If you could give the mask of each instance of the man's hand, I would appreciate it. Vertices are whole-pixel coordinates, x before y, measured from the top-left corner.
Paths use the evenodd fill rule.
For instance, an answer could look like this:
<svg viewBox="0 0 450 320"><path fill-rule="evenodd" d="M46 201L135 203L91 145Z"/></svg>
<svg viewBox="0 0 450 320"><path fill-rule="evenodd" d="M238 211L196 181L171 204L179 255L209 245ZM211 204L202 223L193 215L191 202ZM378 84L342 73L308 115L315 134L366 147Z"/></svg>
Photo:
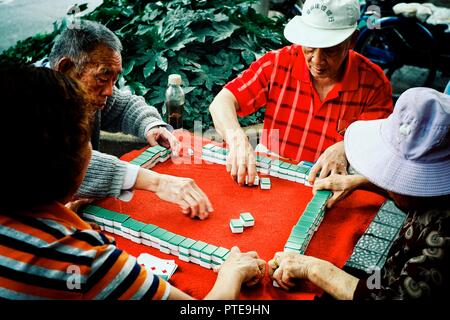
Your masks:
<svg viewBox="0 0 450 320"><path fill-rule="evenodd" d="M95 199L81 198L83 199L75 199L65 204L65 207L77 213L80 208L85 205L92 203Z"/></svg>
<svg viewBox="0 0 450 320"><path fill-rule="evenodd" d="M227 139L226 139L229 146L229 153L226 160L226 169L231 175L234 180L236 180L239 185L244 185L246 176L248 175L248 184L252 185L257 174L256 169L256 158L255 153L244 131L240 130L230 130L226 135Z"/></svg>
<svg viewBox="0 0 450 320"><path fill-rule="evenodd" d="M160 175L157 187L155 192L157 196L163 200L177 204L181 207L184 214L190 214L191 218L199 217L201 219L206 219L213 210L212 205L205 193L200 189L192 179L188 178L184 178L166 175Z"/></svg>
<svg viewBox="0 0 450 320"><path fill-rule="evenodd" d="M317 190L325 189L328 190L333 191L333 196L328 200L327 204L327 208L331 207L337 202L345 198L356 189L369 182L364 176L360 175L345 175L333 174L328 177L323 179L317 179L313 187L313 194L315 194Z"/></svg>
<svg viewBox="0 0 450 320"><path fill-rule="evenodd" d="M317 174L320 172L319 178L321 179L326 177L332 174L336 174L347 175L347 168L348 162L345 155L344 143L345 142L341 141L327 148L319 158L314 165L310 171L308 178L309 183L313 185L316 179Z"/></svg>
<svg viewBox="0 0 450 320"><path fill-rule="evenodd" d="M322 262L319 259L294 252L277 252L272 260L268 261L269 271L269 276L279 284L281 288L288 290L293 287L298 283L298 280L305 279L309 279L311 271L315 264Z"/></svg>
<svg viewBox="0 0 450 320"><path fill-rule="evenodd" d="M180 143L175 136L164 127L156 127L149 130L146 134L146 138L150 146L160 145L171 149L174 156L178 156L180 151L180 147L181 147Z"/></svg>
<svg viewBox="0 0 450 320"><path fill-rule="evenodd" d="M258 254L254 251L247 252L242 254L238 247L234 246L231 250L230 254L226 261L220 266L214 269L214 271L218 272L226 278L238 276L240 278L241 282L248 286L252 286L256 284L263 278L265 274L265 270L266 262L259 258Z"/></svg>

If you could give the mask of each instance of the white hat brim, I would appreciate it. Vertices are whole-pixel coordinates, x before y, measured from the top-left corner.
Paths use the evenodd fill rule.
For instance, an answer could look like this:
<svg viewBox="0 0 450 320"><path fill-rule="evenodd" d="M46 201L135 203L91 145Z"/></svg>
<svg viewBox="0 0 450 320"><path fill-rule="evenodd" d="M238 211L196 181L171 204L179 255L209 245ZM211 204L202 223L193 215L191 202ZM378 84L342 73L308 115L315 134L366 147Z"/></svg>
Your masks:
<svg viewBox="0 0 450 320"><path fill-rule="evenodd" d="M368 121L356 121L347 128L344 141L346 155L349 162L355 170L377 186L389 191L404 195L425 197L440 196L450 194L450 160L444 160L440 162L428 163L419 162L406 159L398 155L383 138L381 132L384 125L389 125L389 119L385 119Z"/></svg>
<svg viewBox="0 0 450 320"><path fill-rule="evenodd" d="M325 29L314 27L304 23L301 16L296 16L288 22L284 30L284 35L286 39L292 43L307 47L316 48L326 48L334 46L341 43L353 34L357 27L356 23L354 27L342 29Z"/></svg>

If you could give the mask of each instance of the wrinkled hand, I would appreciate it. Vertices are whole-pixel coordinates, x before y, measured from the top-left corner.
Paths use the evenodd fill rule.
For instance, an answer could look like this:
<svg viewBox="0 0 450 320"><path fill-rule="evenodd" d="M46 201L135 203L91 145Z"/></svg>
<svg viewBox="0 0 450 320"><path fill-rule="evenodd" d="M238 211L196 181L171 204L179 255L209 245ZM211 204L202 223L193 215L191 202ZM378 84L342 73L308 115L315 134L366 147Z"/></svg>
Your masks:
<svg viewBox="0 0 450 320"><path fill-rule="evenodd" d="M288 290L296 286L299 280L304 279L309 279L310 272L314 265L320 261L319 259L294 252L277 252L272 260L268 261L269 271L269 276L279 284L281 288Z"/></svg>
<svg viewBox="0 0 450 320"><path fill-rule="evenodd" d="M258 254L254 251L250 251L243 254L238 247L235 246L231 248L231 252L229 256L225 262L220 266L214 267L214 271L225 274L227 278L229 273L231 278L237 274L241 278L241 282L248 286L252 286L256 284L264 277L266 268L266 262L259 258Z"/></svg>
<svg viewBox="0 0 450 320"><path fill-rule="evenodd" d="M160 145L171 149L174 156L178 156L180 151L181 145L177 138L169 131L164 127L156 127L149 130L146 134L146 138L150 146Z"/></svg>
<svg viewBox="0 0 450 320"><path fill-rule="evenodd" d="M368 181L364 176L360 175L345 175L333 174L328 177L323 179L317 179L313 187L313 195L318 190L326 189L327 190L333 191L333 196L328 200L327 204L327 208L331 207L337 202L345 198L356 189L360 186Z"/></svg>
<svg viewBox="0 0 450 320"><path fill-rule="evenodd" d="M213 208L211 203L206 195L197 185L192 179L172 176L168 175L161 175L157 188L155 192L157 196L163 200L177 204L181 207L184 214L190 214L191 218L199 217L201 219L206 219Z"/></svg>
<svg viewBox="0 0 450 320"><path fill-rule="evenodd" d="M245 182L245 178L248 174L248 185L252 185L257 174L256 169L256 158L255 153L245 133L241 130L230 130L227 134L227 142L229 146L229 153L226 160L226 170L230 173L232 177L239 185L243 185Z"/></svg>
<svg viewBox="0 0 450 320"><path fill-rule="evenodd" d="M338 174L347 175L347 170L348 162L345 155L344 143L345 142L341 141L327 148L323 153L318 159L310 171L308 178L309 183L313 185L316 179L317 174L320 172L319 178L322 179L332 174Z"/></svg>

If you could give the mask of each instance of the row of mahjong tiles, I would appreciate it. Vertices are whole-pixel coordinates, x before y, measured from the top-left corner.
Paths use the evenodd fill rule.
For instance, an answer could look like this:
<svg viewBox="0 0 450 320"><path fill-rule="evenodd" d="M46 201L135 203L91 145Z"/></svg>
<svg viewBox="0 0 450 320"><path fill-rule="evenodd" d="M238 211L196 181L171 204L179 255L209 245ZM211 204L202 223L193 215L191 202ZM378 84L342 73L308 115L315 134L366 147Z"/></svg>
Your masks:
<svg viewBox="0 0 450 320"><path fill-rule="evenodd" d="M307 179L311 168L314 164L306 161L302 161L297 165L293 164L277 159L273 159L259 155L256 155L256 166L257 172L264 174L268 174L272 176L303 184L310 186ZM226 157L228 153L227 149L211 144L207 144L203 146L202 153L202 159L209 162L220 164L226 164Z"/></svg>
<svg viewBox="0 0 450 320"><path fill-rule="evenodd" d="M93 222L99 225L102 230L121 236L139 244L147 245L159 250L164 253L178 256L182 261L195 263L209 269L214 265L219 265L223 263L228 256L230 251L229 249L198 241L176 234L152 224L146 224L140 221L136 220L125 214L115 212L98 206L88 205L80 210L84 219L89 222Z"/></svg>
<svg viewBox="0 0 450 320"><path fill-rule="evenodd" d="M297 222L293 227L291 232L284 247L284 251L292 251L302 253L304 253L310 241L323 219L325 212L326 204L329 198L332 196L332 192L327 190L318 190L308 204Z"/></svg>
<svg viewBox="0 0 450 320"><path fill-rule="evenodd" d="M394 205L396 204L389 200L382 205L372 221L369 225L366 231L358 241L352 254L345 266L347 266L365 271L374 267L382 268L387 258L388 252L401 229L406 218L406 214Z"/></svg>

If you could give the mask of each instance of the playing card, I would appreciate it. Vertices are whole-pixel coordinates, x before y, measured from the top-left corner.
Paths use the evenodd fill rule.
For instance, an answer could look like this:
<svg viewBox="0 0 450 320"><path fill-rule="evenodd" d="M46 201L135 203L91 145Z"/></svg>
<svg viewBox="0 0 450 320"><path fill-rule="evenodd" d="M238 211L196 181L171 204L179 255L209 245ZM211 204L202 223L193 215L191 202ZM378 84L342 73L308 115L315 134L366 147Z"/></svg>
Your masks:
<svg viewBox="0 0 450 320"><path fill-rule="evenodd" d="M137 262L147 270L157 275L162 277L166 280L169 280L170 278L176 270L178 266L174 260L161 259L152 255L145 253L141 253L137 259Z"/></svg>

